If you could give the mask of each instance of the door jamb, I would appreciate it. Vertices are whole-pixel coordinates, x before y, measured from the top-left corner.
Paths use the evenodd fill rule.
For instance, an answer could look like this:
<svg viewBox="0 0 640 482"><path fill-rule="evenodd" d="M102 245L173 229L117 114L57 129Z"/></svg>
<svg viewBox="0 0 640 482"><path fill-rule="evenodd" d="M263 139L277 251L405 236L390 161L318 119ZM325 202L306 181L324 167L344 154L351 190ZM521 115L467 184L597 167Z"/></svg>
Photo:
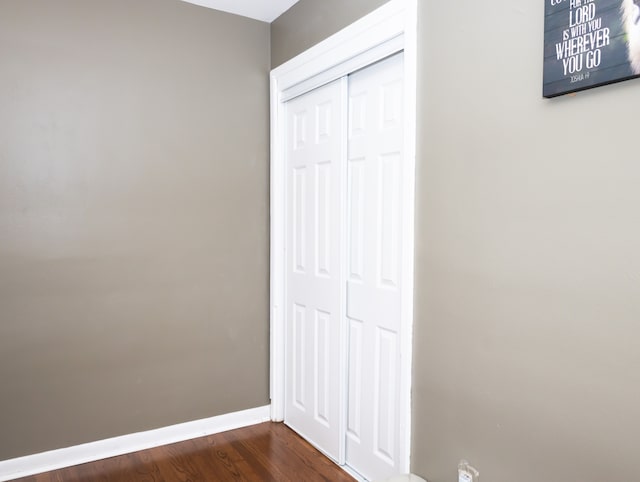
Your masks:
<svg viewBox="0 0 640 482"><path fill-rule="evenodd" d="M270 232L270 379L271 420L284 421L285 385L285 270L286 264L285 223L285 101L357 70L398 51L404 51L404 118L405 131L404 146L406 169L402 188L403 198L403 235L401 325L401 363L400 396L401 411L400 472L410 471L412 349L414 280L414 219L415 197L416 117L417 61L417 0L392 0L381 7L332 36L273 70L270 76L271 129Z"/></svg>

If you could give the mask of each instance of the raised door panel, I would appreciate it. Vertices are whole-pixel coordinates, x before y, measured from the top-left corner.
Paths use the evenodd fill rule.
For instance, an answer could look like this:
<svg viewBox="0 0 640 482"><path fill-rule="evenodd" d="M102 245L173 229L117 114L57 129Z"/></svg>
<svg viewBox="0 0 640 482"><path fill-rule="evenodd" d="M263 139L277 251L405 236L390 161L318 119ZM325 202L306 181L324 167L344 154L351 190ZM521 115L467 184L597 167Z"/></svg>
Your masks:
<svg viewBox="0 0 640 482"><path fill-rule="evenodd" d="M285 422L336 461L344 460L344 423L341 406L344 396L342 385L340 348L343 344L340 323L342 295L340 288L341 244L339 231L341 171L340 163L342 126L341 85L339 81L327 85L287 102L287 174L286 293L288 310L286 315L285 398Z"/></svg>
<svg viewBox="0 0 640 482"><path fill-rule="evenodd" d="M403 56L399 54L357 72L349 77L349 135L347 180L348 192L348 228L347 317L350 328L349 377L346 461L348 465L369 480L383 479L398 473L400 468L399 439L399 403L400 353L402 228L401 191L403 159Z"/></svg>

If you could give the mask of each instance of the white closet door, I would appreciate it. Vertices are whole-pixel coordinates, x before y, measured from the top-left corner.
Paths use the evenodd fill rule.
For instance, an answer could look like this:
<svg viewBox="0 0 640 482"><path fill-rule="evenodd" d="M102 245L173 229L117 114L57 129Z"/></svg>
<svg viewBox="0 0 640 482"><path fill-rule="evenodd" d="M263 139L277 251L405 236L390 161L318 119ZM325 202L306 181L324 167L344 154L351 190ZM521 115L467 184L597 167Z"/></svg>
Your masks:
<svg viewBox="0 0 640 482"><path fill-rule="evenodd" d="M342 332L340 321L344 311L344 295L341 289L341 211L345 210L341 203L341 147L346 126L343 121L342 82L338 80L287 102L287 251L286 292L287 296L285 422L336 461L344 463L344 384L346 368L341 363Z"/></svg>
<svg viewBox="0 0 640 482"><path fill-rule="evenodd" d="M369 480L385 478L399 472L399 411L400 351L402 230L401 193L403 170L403 54L398 54L349 76L348 219L347 317L349 327L348 409L346 463Z"/></svg>

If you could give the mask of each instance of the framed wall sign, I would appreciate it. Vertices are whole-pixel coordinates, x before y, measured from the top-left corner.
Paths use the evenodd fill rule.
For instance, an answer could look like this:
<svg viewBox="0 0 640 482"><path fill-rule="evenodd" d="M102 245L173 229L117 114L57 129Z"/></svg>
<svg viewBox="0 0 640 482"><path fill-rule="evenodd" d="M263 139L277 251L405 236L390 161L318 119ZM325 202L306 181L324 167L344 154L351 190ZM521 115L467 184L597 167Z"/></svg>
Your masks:
<svg viewBox="0 0 640 482"><path fill-rule="evenodd" d="M545 0L543 97L552 97L629 79L640 76L640 0Z"/></svg>

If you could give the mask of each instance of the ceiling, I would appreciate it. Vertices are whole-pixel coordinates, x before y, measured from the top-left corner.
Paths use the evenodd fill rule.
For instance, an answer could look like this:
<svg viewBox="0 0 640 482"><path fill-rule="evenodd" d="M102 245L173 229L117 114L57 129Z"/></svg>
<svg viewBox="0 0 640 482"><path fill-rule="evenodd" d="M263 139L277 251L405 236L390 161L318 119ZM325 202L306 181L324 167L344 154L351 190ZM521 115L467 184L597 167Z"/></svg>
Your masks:
<svg viewBox="0 0 640 482"><path fill-rule="evenodd" d="M182 0L190 3L235 14L270 23L299 0Z"/></svg>

